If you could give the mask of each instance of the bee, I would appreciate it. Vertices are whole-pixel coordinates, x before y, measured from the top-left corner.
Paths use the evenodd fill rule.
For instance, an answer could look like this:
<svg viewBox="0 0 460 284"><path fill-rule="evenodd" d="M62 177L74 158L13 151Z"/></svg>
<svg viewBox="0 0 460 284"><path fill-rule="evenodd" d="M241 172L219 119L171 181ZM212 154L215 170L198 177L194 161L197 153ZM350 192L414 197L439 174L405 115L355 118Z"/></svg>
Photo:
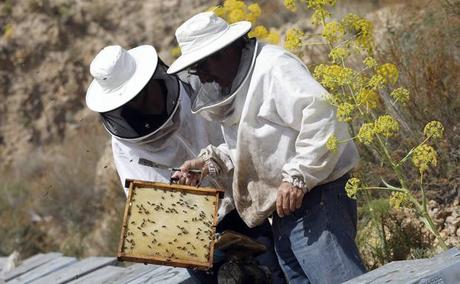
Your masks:
<svg viewBox="0 0 460 284"><path fill-rule="evenodd" d="M131 221L131 224L135 224L135 221Z"/></svg>
<svg viewBox="0 0 460 284"><path fill-rule="evenodd" d="M145 237L148 235L144 232L142 232L142 235Z"/></svg>
<svg viewBox="0 0 460 284"><path fill-rule="evenodd" d="M175 242L177 242L177 239L172 240Z"/></svg>
<svg viewBox="0 0 460 284"><path fill-rule="evenodd" d="M159 230L154 230L155 233L159 232L157 231Z"/></svg>
<svg viewBox="0 0 460 284"><path fill-rule="evenodd" d="M151 249L153 248L149 245L147 246Z"/></svg>
<svg viewBox="0 0 460 284"><path fill-rule="evenodd" d="M168 244L172 245L173 243L172 242L168 242Z"/></svg>
<svg viewBox="0 0 460 284"><path fill-rule="evenodd" d="M166 228L166 226L164 225L162 225L162 228Z"/></svg>
<svg viewBox="0 0 460 284"><path fill-rule="evenodd" d="M205 199L206 201L210 201L209 200L206 196Z"/></svg>

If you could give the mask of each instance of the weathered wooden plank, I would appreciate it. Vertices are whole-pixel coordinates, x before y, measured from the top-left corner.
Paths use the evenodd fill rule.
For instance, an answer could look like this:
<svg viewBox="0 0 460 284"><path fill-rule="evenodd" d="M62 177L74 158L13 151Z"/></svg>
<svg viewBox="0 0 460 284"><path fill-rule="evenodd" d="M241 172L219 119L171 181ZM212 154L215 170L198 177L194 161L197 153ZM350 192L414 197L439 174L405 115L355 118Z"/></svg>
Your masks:
<svg viewBox="0 0 460 284"><path fill-rule="evenodd" d="M103 267L117 263L117 259L114 257L89 257L78 262L74 263L59 270L46 276L40 278L32 282L35 284L64 283L80 278L85 275Z"/></svg>
<svg viewBox="0 0 460 284"><path fill-rule="evenodd" d="M0 272L1 274L3 270L6 263L8 259L8 257L0 257Z"/></svg>
<svg viewBox="0 0 460 284"><path fill-rule="evenodd" d="M113 278L109 279L108 278L106 282L103 283L118 284L122 284L127 283L133 280L150 271L152 270L151 265L138 264L134 264L125 268L123 274Z"/></svg>
<svg viewBox="0 0 460 284"><path fill-rule="evenodd" d="M357 277L346 282L347 284L374 283L436 283L460 283L460 252L455 250L446 252L439 256L428 259L423 259L399 261L394 261L379 268Z"/></svg>
<svg viewBox="0 0 460 284"><path fill-rule="evenodd" d="M189 279L190 279L190 275L186 269L182 268L178 268L166 266L149 265L152 269L146 273L126 283L132 284L151 283L174 284L181 283Z"/></svg>
<svg viewBox="0 0 460 284"><path fill-rule="evenodd" d="M4 275L0 275L0 279L3 279L4 281L8 281L25 273L33 269L51 261L63 255L62 254L55 252L51 252L53 253L41 254L35 255L25 260L17 267L7 272L6 271Z"/></svg>
<svg viewBox="0 0 460 284"><path fill-rule="evenodd" d="M47 275L71 264L77 261L75 257L59 257L54 259L23 274L19 276L8 281L7 283L11 284L16 283L29 283L39 278Z"/></svg>
<svg viewBox="0 0 460 284"><path fill-rule="evenodd" d="M102 268L92 272L80 278L70 282L67 283L72 284L90 284L113 283L111 282L106 282L111 280L117 278L123 274L126 268L111 266L106 266Z"/></svg>

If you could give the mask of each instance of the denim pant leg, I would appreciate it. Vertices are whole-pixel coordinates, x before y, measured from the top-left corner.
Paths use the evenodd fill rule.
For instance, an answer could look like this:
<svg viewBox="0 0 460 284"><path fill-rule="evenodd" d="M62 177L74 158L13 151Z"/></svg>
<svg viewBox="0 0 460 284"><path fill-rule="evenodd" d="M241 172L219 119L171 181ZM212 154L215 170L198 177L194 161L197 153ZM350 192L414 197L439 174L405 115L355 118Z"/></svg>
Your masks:
<svg viewBox="0 0 460 284"><path fill-rule="evenodd" d="M305 277L312 283L341 283L365 272L357 247L354 240L356 233L356 202L346 196L344 189L347 178L342 178L334 182L320 186L314 189L304 197L302 207L291 215L281 218L274 216L274 225L278 231L289 236L290 247L298 265L302 268ZM279 261L286 273L296 265L292 261ZM275 246L279 245L277 232L275 230ZM287 274L289 281L291 282L290 274ZM286 262L289 267L283 267ZM295 279L300 277L294 274Z"/></svg>
<svg viewBox="0 0 460 284"><path fill-rule="evenodd" d="M290 232L285 231L280 229L279 223L279 217L274 213L273 220L273 227L274 241L275 251L278 258L279 263L287 279L289 284L309 284L310 282L308 278L299 263L291 248L290 236ZM275 219L278 219L276 222Z"/></svg>

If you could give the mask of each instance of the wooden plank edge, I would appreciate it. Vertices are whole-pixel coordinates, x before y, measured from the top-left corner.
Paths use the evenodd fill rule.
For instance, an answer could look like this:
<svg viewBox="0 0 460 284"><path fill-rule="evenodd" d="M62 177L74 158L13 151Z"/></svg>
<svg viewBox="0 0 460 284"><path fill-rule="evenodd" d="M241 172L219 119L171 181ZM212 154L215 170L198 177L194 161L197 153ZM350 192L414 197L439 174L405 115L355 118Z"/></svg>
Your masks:
<svg viewBox="0 0 460 284"><path fill-rule="evenodd" d="M202 270L209 270L212 266L212 262L210 266L208 262L197 262L193 261L181 260L175 259L175 262L171 262L170 259L159 257L135 257L124 254L118 254L118 261L127 261L148 264L146 263L153 264L164 265L166 266L186 268L194 268Z"/></svg>

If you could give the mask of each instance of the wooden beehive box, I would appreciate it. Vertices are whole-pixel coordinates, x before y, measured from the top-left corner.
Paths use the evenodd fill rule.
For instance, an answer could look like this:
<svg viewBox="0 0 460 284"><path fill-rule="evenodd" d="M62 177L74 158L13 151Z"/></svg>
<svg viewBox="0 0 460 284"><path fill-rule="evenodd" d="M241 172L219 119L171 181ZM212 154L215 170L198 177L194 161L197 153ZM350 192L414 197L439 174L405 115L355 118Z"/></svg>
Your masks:
<svg viewBox="0 0 460 284"><path fill-rule="evenodd" d="M134 180L129 182L129 192L124 215L118 252L118 260L166 265L180 267L204 269L212 268L215 237L215 228L217 221L218 197L224 191L211 188L205 188Z"/></svg>

